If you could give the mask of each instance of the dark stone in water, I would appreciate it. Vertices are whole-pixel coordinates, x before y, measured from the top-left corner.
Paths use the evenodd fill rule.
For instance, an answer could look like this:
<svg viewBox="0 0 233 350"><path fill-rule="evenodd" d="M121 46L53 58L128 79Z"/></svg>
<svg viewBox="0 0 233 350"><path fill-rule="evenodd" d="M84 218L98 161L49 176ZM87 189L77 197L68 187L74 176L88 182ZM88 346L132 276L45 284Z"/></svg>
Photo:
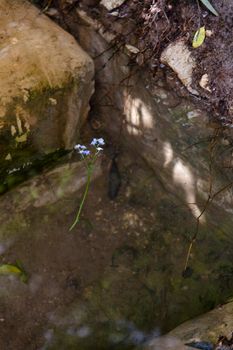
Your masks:
<svg viewBox="0 0 233 350"><path fill-rule="evenodd" d="M113 200L117 197L121 184L121 178L117 163L115 158L113 158L109 173L108 193L109 198L112 200Z"/></svg>
<svg viewBox="0 0 233 350"><path fill-rule="evenodd" d="M71 288L75 290L80 290L80 282L78 278L73 276L68 276L66 280L66 287Z"/></svg>
<svg viewBox="0 0 233 350"><path fill-rule="evenodd" d="M185 344L186 345L193 348L204 350L214 350L214 345L208 342L193 342Z"/></svg>
<svg viewBox="0 0 233 350"><path fill-rule="evenodd" d="M204 350L233 350L233 335L229 340L228 338L224 336L220 336L216 345L211 344L213 343L199 341L197 342L193 342L185 344L186 345L193 348Z"/></svg>
<svg viewBox="0 0 233 350"><path fill-rule="evenodd" d="M184 278L188 278L192 276L193 272L193 269L191 267L187 267L182 273L182 275Z"/></svg>

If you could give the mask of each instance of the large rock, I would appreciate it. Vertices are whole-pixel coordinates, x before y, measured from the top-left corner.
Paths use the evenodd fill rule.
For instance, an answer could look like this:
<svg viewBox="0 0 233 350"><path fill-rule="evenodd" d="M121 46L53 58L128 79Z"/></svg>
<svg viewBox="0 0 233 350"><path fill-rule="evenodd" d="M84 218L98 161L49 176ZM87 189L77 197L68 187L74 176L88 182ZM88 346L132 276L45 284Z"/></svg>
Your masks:
<svg viewBox="0 0 233 350"><path fill-rule="evenodd" d="M1 227L0 232L1 245L5 240L11 239L19 233L20 229L24 222L22 218L25 213L29 208L33 211L47 206L52 205L65 197L71 197L86 184L87 175L87 171L82 162L75 162L71 164L67 163L56 167L52 170L46 171L25 182L16 188L2 196L0 207L1 218L0 223ZM93 173L92 180L101 175L101 170L99 159L95 164L95 168ZM14 225L18 226L16 231ZM17 221L20 216L20 223ZM10 212L12 215L8 216Z"/></svg>
<svg viewBox="0 0 233 350"><path fill-rule="evenodd" d="M166 336L158 337L150 341L143 349L146 350L187 350L191 348L186 346L185 346L184 342L178 338L173 336L167 335Z"/></svg>
<svg viewBox="0 0 233 350"><path fill-rule="evenodd" d="M177 327L168 334L164 336L153 339L145 346L145 350L155 350L159 349L162 350L169 349L174 350L193 349L190 347L184 345L194 342L209 342L216 345L218 338L222 335L231 338L233 327L233 321L232 317L233 309L233 303L232 301L224 305L220 306L209 312L186 322Z"/></svg>
<svg viewBox="0 0 233 350"><path fill-rule="evenodd" d="M233 329L233 321L232 317L233 311L233 301L229 302L229 303L219 307L203 315L192 320L186 322L174 329L170 334L173 337L175 337L184 343L189 343L195 341L208 341L214 344L216 343L220 335L223 335L229 338L231 337Z"/></svg>
<svg viewBox="0 0 233 350"><path fill-rule="evenodd" d="M121 6L125 1L126 0L116 0L108 1L110 0L105 1L107 0L103 0L99 3L102 3L100 4L107 8L107 10L112 10L117 7Z"/></svg>
<svg viewBox="0 0 233 350"><path fill-rule="evenodd" d="M25 1L12 1L2 0L0 4L1 18L0 29L1 39L0 60L0 133L1 138L0 159L3 163L6 157L6 162L12 158L13 162L16 157L23 152L24 160L29 156L42 152L48 153L58 148L71 148L77 138L79 127L86 117L89 109L89 100L93 90L93 63L91 58L82 50L73 37L64 31L41 13L33 6Z"/></svg>
<svg viewBox="0 0 233 350"><path fill-rule="evenodd" d="M189 91L193 94L198 95L198 92L192 88L192 77L193 71L196 67L196 63L194 58L191 54L191 52L183 40L179 40L176 42L172 43L166 47L161 56L161 61L169 66L175 71L179 78Z"/></svg>

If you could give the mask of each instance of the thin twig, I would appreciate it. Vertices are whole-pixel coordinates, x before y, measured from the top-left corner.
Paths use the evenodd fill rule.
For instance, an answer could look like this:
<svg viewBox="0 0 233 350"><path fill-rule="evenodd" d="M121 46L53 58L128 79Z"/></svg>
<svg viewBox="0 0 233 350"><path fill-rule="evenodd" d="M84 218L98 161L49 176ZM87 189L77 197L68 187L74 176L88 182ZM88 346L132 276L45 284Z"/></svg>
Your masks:
<svg viewBox="0 0 233 350"><path fill-rule="evenodd" d="M199 215L196 219L196 229L194 234L189 245L189 246L185 262L184 271L187 269L188 264L193 246L197 238L199 232L200 222L200 221L210 204L213 200L220 192L224 190L226 186L222 189L213 195L212 196L213 184L213 166L214 154L217 143L217 141L219 134L220 130L218 129L217 129L214 136L211 140L209 147L210 153L209 174L209 184L208 197L205 204L203 209Z"/></svg>

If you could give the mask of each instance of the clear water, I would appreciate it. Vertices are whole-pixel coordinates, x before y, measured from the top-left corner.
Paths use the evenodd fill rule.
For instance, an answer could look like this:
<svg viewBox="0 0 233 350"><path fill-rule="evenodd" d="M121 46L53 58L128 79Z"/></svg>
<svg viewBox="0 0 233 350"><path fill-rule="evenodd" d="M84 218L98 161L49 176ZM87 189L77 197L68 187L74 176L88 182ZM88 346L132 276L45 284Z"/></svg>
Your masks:
<svg viewBox="0 0 233 350"><path fill-rule="evenodd" d="M30 277L26 285L14 276L0 276L0 284L1 336L0 341L1 349L49 349L143 349L152 338L165 333L184 321L209 310L229 297L233 289L232 248L230 244L231 231L230 219L223 212L221 225L213 222L202 227L198 241L194 248L190 263L190 273L185 279L182 275L187 248L190 229L194 227L195 221L186 208L181 206L177 199L162 188L156 176L144 162L126 151L118 159L122 180L122 186L116 200L110 201L108 197L108 165L103 165L102 176L92 183L81 221L71 233L69 228L75 216L81 197L81 192L70 194L68 188L69 182L62 173L64 189L57 201L46 205L39 205L38 199L51 192L56 190L54 177L48 176L40 180L40 187L36 182L30 205L25 205L25 194L19 186L3 195L0 207L1 215L1 236L0 253L2 263L13 263L19 259ZM36 194L36 187L40 188L40 192ZM211 213L213 218L214 206ZM29 193L32 187L28 186Z"/></svg>

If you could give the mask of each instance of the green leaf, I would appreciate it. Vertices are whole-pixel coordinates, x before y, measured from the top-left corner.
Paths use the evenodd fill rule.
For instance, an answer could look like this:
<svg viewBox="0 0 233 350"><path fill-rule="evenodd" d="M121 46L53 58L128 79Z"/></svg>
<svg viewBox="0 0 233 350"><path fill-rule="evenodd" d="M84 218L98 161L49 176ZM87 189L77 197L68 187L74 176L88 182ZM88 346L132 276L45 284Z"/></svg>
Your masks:
<svg viewBox="0 0 233 350"><path fill-rule="evenodd" d="M193 48L197 48L200 47L203 43L205 39L205 28L204 26L200 28L199 28L197 32L195 33L192 43Z"/></svg>
<svg viewBox="0 0 233 350"><path fill-rule="evenodd" d="M216 16L219 16L218 12L216 11L209 1L210 0L200 0L203 4L210 12Z"/></svg>
<svg viewBox="0 0 233 350"><path fill-rule="evenodd" d="M20 278L21 281L25 283L28 281L28 277L24 270L19 265L18 263L14 265L12 264L4 264L0 265L0 275L14 275Z"/></svg>

